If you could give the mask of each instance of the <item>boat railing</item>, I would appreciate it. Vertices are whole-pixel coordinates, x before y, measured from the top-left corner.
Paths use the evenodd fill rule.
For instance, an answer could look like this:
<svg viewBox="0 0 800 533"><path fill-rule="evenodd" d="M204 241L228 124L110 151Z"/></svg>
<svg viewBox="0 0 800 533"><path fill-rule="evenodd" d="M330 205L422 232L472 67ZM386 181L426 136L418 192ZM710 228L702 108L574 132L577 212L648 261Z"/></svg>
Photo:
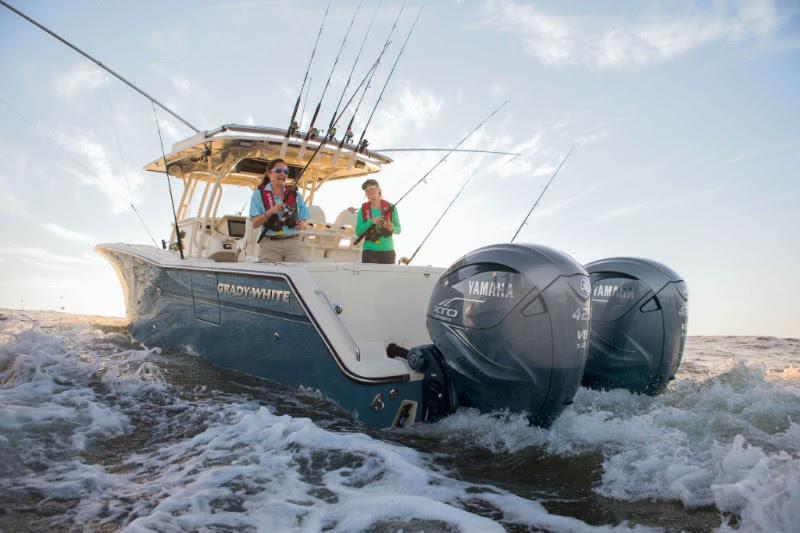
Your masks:
<svg viewBox="0 0 800 533"><path fill-rule="evenodd" d="M324 291L320 289L315 289L315 293L322 297L331 311L336 317L337 321L353 348L356 361L361 361L361 352L359 346L348 327L346 325L341 319L339 315L341 312L341 308L337 308L337 306L331 303Z"/></svg>

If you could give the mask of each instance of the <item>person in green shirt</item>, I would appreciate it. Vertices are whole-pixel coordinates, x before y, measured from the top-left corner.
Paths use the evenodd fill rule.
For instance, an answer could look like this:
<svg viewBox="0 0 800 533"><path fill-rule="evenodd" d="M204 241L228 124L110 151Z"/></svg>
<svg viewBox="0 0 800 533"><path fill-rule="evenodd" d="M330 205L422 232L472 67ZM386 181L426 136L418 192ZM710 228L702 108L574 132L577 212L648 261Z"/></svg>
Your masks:
<svg viewBox="0 0 800 533"><path fill-rule="evenodd" d="M382 193L378 183L375 179L367 179L362 185L367 201L362 205L357 214L356 234L360 236L365 234L362 252L362 263L394 264L396 257L392 235L400 233L401 229L398 212L390 203L382 199Z"/></svg>

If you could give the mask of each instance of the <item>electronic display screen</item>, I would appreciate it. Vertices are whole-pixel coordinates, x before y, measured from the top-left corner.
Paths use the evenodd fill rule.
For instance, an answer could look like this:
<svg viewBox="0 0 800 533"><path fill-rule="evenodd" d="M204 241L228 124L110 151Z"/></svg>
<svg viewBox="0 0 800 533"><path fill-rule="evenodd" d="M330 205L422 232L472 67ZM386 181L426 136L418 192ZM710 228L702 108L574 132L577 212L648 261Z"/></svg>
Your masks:
<svg viewBox="0 0 800 533"><path fill-rule="evenodd" d="M228 233L230 237L237 238L243 238L245 234L246 222L241 220L234 220L228 219Z"/></svg>

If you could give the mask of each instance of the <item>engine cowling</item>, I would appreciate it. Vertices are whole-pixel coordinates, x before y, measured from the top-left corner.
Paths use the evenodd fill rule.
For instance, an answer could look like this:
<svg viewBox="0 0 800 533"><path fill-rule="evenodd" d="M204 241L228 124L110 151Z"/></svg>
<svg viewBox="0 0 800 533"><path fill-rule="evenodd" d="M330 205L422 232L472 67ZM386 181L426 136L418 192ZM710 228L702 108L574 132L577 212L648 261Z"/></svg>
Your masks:
<svg viewBox="0 0 800 533"><path fill-rule="evenodd" d="M433 291L427 313L427 327L444 367L448 388L452 392L451 405L473 406L484 412L507 409L527 412L532 422L547 426L571 402L583 376L588 344L590 309L590 282L586 270L568 255L554 249L538 245L499 244L484 247L467 254L451 266L439 279Z"/></svg>
<svg viewBox="0 0 800 533"><path fill-rule="evenodd" d="M680 364L686 337L688 295L686 284L678 274L664 265L651 260L621 257L600 260L584 265L592 280L591 323L588 357L583 382L585 386L607 389L624 388L634 392L653 394L661 392L674 377Z"/></svg>

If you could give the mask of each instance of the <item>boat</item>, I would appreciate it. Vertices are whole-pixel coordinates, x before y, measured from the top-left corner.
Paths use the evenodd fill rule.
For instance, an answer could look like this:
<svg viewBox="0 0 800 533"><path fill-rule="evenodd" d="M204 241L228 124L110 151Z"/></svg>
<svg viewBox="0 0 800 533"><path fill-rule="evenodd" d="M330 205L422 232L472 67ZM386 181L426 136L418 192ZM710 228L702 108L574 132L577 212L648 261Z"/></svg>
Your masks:
<svg viewBox="0 0 800 533"><path fill-rule="evenodd" d="M444 268L360 263L360 246L355 245L355 214L345 209L330 220L314 200L321 186L336 180L359 179L378 172L391 158L352 146L323 148L296 185L309 206L310 222L300 237L310 263L258 263L255 231L244 216L218 212L223 194L233 189L255 190L264 178L267 162L283 153L292 178L308 164L311 154L301 133L283 149L286 130L228 124L211 131L202 132L175 144L169 154L146 165L145 170L177 177L183 181L183 193L178 204L171 240L160 249L148 245L102 244L95 247L114 267L123 286L131 335L147 345L196 353L218 365L288 384L318 390L369 425L379 427L402 426L417 421L433 421L455 409L457 393L440 356L430 356L430 337L426 326L427 306ZM510 272L483 272L469 279L482 284L475 294L504 303L523 299L522 288L513 286ZM558 394L558 403L571 396L578 385L585 352L574 349L574 373L570 387ZM431 313L452 321L460 312L452 295ZM587 280L577 264L570 273ZM182 238L184 259L178 251L178 231ZM477 298L468 302L475 309Z"/></svg>
<svg viewBox="0 0 800 533"><path fill-rule="evenodd" d="M180 180L183 186L169 240L159 245L101 244L94 248L112 264L122 285L130 334L144 345L197 354L219 366L321 393L370 427L403 428L418 422L434 422L465 406L483 411L525 412L533 424L550 425L571 402L580 385L601 388L623 387L635 393L659 394L678 371L686 335L688 293L682 276L656 261L627 257L603 259L584 266L562 251L536 244L499 243L470 251L446 268L361 262L361 237L355 234L355 213L348 209L326 211L315 202L320 188L337 180L359 180L378 173L393 160L384 153L368 149L365 127L356 143L349 124L338 143L334 137L338 121L360 92L356 114L403 10L398 15L377 58L345 102L347 83L324 137L315 126L322 97L305 132L294 120L327 14L326 10L288 129L232 124L202 131L90 55L1 0L0 4L78 52L150 100L158 127L156 105L196 132L145 166L145 170ZM246 216L227 207L229 196L248 199L265 178L267 165L278 157L286 161L292 183L309 207L310 219L298 238L310 262L266 263L258 261L256 232ZM370 115L370 121L420 15L419 10ZM451 150L450 154L501 108L497 109Z"/></svg>
<svg viewBox="0 0 800 533"><path fill-rule="evenodd" d="M195 353L222 367L320 392L367 425L383 429L439 420L464 405L487 411L525 411L533 423L548 425L568 406L582 381L591 386L618 385L618 380L603 380L622 364L631 378L620 384L649 393L659 392L676 372L685 336L685 285L681 277L658 263L626 258L582 266L565 253L541 245L497 244L469 252L448 268L361 263L354 213L344 208L331 219L315 201L320 188L336 180L359 180L379 172L392 158L356 145L325 144L325 139L306 140L302 133L273 128L230 124L196 134L175 144L169 153L146 165L145 170L181 179L183 187L170 240L162 245L101 244L94 248L112 264L123 287L131 335L145 345ZM223 195L237 189L249 195L264 179L267 162L280 156L287 161L291 177L308 204L311 218L299 237L309 263L258 263L256 232L243 214L220 213Z"/></svg>

